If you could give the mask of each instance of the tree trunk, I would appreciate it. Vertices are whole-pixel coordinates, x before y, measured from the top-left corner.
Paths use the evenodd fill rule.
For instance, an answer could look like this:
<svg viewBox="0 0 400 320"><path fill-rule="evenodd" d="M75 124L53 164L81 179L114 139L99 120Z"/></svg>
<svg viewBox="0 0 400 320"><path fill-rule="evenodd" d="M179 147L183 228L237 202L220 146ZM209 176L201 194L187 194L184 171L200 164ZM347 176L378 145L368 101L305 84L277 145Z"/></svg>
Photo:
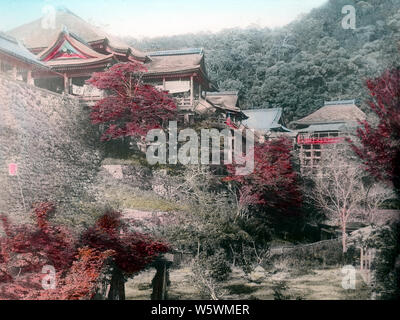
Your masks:
<svg viewBox="0 0 400 320"><path fill-rule="evenodd" d="M347 251L347 241L346 226L346 222L345 219L342 223L342 243L343 253L346 253Z"/></svg>
<svg viewBox="0 0 400 320"><path fill-rule="evenodd" d="M116 266L113 271L110 287L110 290L108 296L108 300L125 300L125 280L123 275L121 271Z"/></svg>

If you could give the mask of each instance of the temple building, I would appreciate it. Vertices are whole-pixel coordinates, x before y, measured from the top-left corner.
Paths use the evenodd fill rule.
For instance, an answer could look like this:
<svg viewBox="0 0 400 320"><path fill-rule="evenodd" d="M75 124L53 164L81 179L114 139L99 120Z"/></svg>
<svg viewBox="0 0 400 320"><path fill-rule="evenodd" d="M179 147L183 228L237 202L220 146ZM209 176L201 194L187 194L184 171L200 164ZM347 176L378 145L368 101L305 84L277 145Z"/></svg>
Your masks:
<svg viewBox="0 0 400 320"><path fill-rule="evenodd" d="M209 80L205 66L203 49L187 49L151 52L145 53L132 47L120 40L107 34L100 29L91 25L67 9L58 9L52 23L44 23L44 18L32 22L11 30L9 34L24 42L27 47L41 64L51 69L54 73L46 78L34 79L35 85L55 92L75 95L88 104L92 103L101 98L103 93L85 83L94 72L104 71L114 64L121 62L137 61L144 64L148 71L143 76L144 81L166 91L175 98L178 107L180 120L189 123L196 121L196 117L206 114L210 114L216 117L216 121L233 121L238 128L242 120L247 118L241 111L238 105L238 97L236 92L217 92L216 86Z"/></svg>
<svg viewBox="0 0 400 320"><path fill-rule="evenodd" d="M88 23L67 9L61 8L55 12L54 20L48 21L44 17L16 28L7 33L23 42L30 51L43 63L61 76L35 81L36 85L59 93L63 92L74 95L86 97L102 95L97 91L84 83L95 72L102 71L114 64L120 62L136 61L144 63L150 60L142 51L133 48L122 41L104 32L100 29Z"/></svg>
<svg viewBox="0 0 400 320"><path fill-rule="evenodd" d="M248 118L244 123L250 128L259 131L264 134L271 132L289 132L290 130L285 127L285 123L281 113L283 112L282 108L270 108L268 109L255 109L243 110L243 112Z"/></svg>
<svg viewBox="0 0 400 320"><path fill-rule="evenodd" d="M51 70L49 66L42 62L16 39L3 33L0 33L0 74L11 78L14 80L20 80L32 85L36 79L43 77L56 76L60 76Z"/></svg>
<svg viewBox="0 0 400 320"><path fill-rule="evenodd" d="M85 96L90 95L89 92L84 92L85 86L85 81L89 79L94 72L102 71L118 61L114 54L111 53L106 55L98 52L94 50L86 43L77 36L71 33L65 28L58 36L52 44L37 55L39 59L54 71L63 75L62 78L51 78L44 80L38 80L37 85L56 92L64 91L65 93Z"/></svg>
<svg viewBox="0 0 400 320"><path fill-rule="evenodd" d="M295 133L287 128L286 127L286 123L283 116L283 109L279 108L257 109L253 109L243 110L243 112L248 118L242 121L243 125L253 131L257 142L264 143L266 139L271 139L278 138L284 136L292 140Z"/></svg>
<svg viewBox="0 0 400 320"><path fill-rule="evenodd" d="M305 170L314 168L319 162L324 151L328 146L332 146L336 147L341 145L345 140L345 138L355 133L360 121L365 120L367 115L357 107L355 100L345 100L343 101L335 101L325 102L323 107L311 114L301 119L294 121L290 124L292 128L298 132L297 137L297 145L299 149L299 156L302 173Z"/></svg>

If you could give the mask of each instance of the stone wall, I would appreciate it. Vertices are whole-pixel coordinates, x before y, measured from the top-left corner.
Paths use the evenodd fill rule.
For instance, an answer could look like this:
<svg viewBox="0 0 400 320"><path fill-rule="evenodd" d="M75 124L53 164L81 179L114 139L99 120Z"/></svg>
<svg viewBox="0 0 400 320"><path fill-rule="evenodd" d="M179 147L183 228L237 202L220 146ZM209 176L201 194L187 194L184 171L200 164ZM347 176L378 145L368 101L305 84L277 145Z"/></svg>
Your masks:
<svg viewBox="0 0 400 320"><path fill-rule="evenodd" d="M66 208L71 203L81 199L88 185L94 178L101 160L101 155L98 149L98 135L95 128L89 123L88 112L73 96L60 95L20 82L15 82L0 76L0 209L0 213L5 213L13 215L26 215L33 203L43 201L52 201L60 207ZM16 163L18 167L18 174L14 176L9 174L9 167L10 163Z"/></svg>

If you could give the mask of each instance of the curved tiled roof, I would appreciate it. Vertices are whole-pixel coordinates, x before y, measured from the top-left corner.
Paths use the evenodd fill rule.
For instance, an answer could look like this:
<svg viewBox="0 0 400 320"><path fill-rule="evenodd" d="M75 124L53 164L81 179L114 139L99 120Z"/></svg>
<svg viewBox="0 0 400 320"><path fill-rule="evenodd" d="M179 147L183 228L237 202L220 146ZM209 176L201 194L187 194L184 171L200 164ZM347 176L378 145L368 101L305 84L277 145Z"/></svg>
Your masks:
<svg viewBox="0 0 400 320"><path fill-rule="evenodd" d="M54 28L46 28L42 18L18 27L9 31L8 34L24 42L26 46L31 49L40 48L47 48L64 28L67 27L70 32L72 32L87 42L92 42L104 39L108 39L109 45L113 48L125 51L130 50L133 56L143 59L147 56L142 52L129 46L121 40L108 34L102 30L90 24L68 10L66 9L58 9L56 12Z"/></svg>
<svg viewBox="0 0 400 320"><path fill-rule="evenodd" d="M69 33L66 29L62 32L61 32L49 47L37 55L41 60L46 61L47 66L58 68L56 67L71 66L88 65L110 61L113 59L113 54L105 55L99 53L91 48L88 44L84 43L82 39L78 38L76 35ZM68 58L51 60L47 61L47 57L63 43L65 41L66 41L79 51L89 58L83 59Z"/></svg>
<svg viewBox="0 0 400 320"><path fill-rule="evenodd" d="M202 58L197 55L185 55L184 57L180 56L173 56L151 57L152 61L151 61L145 65L148 69L149 73L172 72L183 71L187 71L200 68Z"/></svg>
<svg viewBox="0 0 400 320"><path fill-rule="evenodd" d="M244 114L250 118L242 122L249 128L259 130L269 130L274 129L281 128L281 124L279 122L281 118L282 114L282 108L272 108L268 109L257 109L243 110Z"/></svg>
<svg viewBox="0 0 400 320"><path fill-rule="evenodd" d="M311 125L305 128L297 130L299 132L319 132L338 131L345 131L347 128L346 123L340 122L339 123L319 124Z"/></svg>
<svg viewBox="0 0 400 320"><path fill-rule="evenodd" d="M10 36L0 32L0 51L10 56L12 56L29 64L33 65L42 69L48 69L48 67L43 63L33 54L26 48L14 38Z"/></svg>
<svg viewBox="0 0 400 320"><path fill-rule="evenodd" d="M211 102L216 105L220 105L226 109L228 109L234 111L240 111L240 109L238 106L238 92L234 91L227 91L223 92L207 92L207 99Z"/></svg>
<svg viewBox="0 0 400 320"><path fill-rule="evenodd" d="M203 54L195 53L189 53L183 54L177 53L176 49L175 53L163 54L149 55L152 60L145 64L148 70L148 74L154 74L171 73L200 70L204 72L203 67Z"/></svg>
<svg viewBox="0 0 400 320"><path fill-rule="evenodd" d="M366 119L365 113L356 106L354 101L352 100L350 101L338 101L326 102L324 106L318 110L311 114L299 120L294 121L293 123L302 125L315 124L347 122L355 122Z"/></svg>

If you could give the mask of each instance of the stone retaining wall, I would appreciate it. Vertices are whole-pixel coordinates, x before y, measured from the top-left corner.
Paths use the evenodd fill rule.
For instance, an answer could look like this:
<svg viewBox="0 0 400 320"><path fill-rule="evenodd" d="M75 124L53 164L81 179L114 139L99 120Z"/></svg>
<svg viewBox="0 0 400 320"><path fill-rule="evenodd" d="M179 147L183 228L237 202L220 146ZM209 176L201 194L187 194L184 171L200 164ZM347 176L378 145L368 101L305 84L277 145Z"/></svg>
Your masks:
<svg viewBox="0 0 400 320"><path fill-rule="evenodd" d="M100 154L96 148L97 135L94 127L90 125L87 111L80 105L78 100L71 96L60 95L19 82L13 81L0 76L0 186L0 212L15 215L27 213L34 202L51 201L61 206L80 198L88 183L93 179L100 162ZM17 175L9 175L9 166L13 163L17 164Z"/></svg>

